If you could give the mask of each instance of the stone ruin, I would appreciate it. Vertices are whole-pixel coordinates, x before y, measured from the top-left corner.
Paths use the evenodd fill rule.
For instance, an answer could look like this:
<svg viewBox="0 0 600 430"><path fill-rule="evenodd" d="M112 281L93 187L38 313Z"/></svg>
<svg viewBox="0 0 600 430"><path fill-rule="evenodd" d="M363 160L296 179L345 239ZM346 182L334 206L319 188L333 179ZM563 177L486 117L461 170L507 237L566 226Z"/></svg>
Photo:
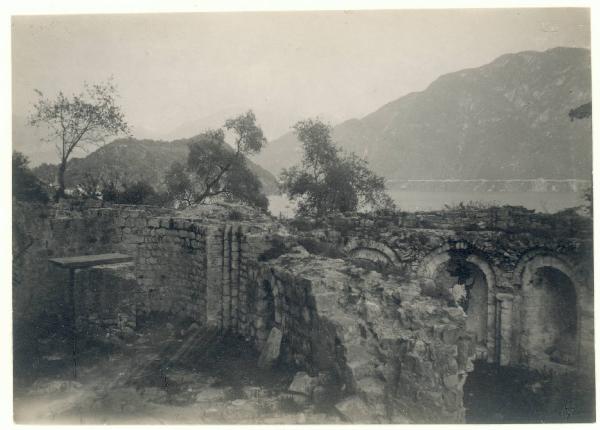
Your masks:
<svg viewBox="0 0 600 430"><path fill-rule="evenodd" d="M67 274L47 264L51 257L118 252L134 257L131 263L95 267L77 272L76 311L78 333L85 336L123 338L135 331L142 317L159 313L173 319L183 317L227 335L242 335L261 353L259 365L268 367L276 361L301 369L289 390L317 402L336 398L335 409L345 421L356 423L464 423L463 387L476 360L555 373L582 375L593 382L593 288L591 223L573 215L541 215L517 208L379 216L337 216L323 221L298 220L287 227L269 217L238 208L214 207L188 213L150 207L94 204L37 207L14 202L13 301L15 320L33 318L40 312L62 312Z"/></svg>

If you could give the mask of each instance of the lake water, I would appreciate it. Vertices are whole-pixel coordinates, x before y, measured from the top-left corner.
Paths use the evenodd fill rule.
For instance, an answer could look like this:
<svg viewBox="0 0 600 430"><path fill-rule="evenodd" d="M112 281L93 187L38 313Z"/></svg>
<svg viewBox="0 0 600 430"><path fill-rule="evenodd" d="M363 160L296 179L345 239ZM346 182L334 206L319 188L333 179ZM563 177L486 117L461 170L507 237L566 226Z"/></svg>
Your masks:
<svg viewBox="0 0 600 430"><path fill-rule="evenodd" d="M522 206L544 213L553 213L568 208L582 205L584 202L581 193L571 192L461 192L392 190L388 192L394 200L399 209L410 212L436 210L444 209L445 205L455 205L461 202L466 203L470 201L490 203L501 206L506 205ZM275 196L269 196L271 214L277 216L292 217L295 206L284 196Z"/></svg>

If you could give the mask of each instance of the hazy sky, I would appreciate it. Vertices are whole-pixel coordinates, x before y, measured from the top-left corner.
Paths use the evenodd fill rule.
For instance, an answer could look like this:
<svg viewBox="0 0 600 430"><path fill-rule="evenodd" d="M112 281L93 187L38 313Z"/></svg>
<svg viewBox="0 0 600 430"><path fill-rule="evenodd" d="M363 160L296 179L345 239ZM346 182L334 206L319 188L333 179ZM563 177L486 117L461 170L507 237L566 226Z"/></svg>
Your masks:
<svg viewBox="0 0 600 430"><path fill-rule="evenodd" d="M501 54L526 50L543 50L557 46L590 47L589 15L586 9L509 9L467 10L409 11L226 13L130 15L44 16L13 18L13 108L16 115L25 115L34 99L34 87L51 94L61 89L68 93L78 91L84 81L95 82L113 75L120 91L121 103L132 126L144 135L164 135L184 123L207 117L218 124L233 113L253 108L269 139L275 138L289 129L291 124L304 117L320 115L334 122L367 114L384 104L412 91L420 91L442 74L487 63Z"/></svg>

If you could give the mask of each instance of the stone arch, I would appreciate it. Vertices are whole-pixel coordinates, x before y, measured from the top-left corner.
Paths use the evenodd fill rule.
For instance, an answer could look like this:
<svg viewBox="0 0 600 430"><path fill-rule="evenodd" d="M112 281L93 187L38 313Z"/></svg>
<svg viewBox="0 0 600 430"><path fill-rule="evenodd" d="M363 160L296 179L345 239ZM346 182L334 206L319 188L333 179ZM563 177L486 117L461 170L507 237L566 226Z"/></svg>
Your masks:
<svg viewBox="0 0 600 430"><path fill-rule="evenodd" d="M469 249L469 245L465 242L460 241L454 244L446 244L429 253L423 260L419 267L417 274L421 277L433 279L438 268L442 264L447 262L450 258L449 251L456 249ZM493 291L496 285L496 276L494 270L487 260L480 256L480 253L473 248L473 251L468 252L467 261L477 266L485 274L489 288Z"/></svg>
<svg viewBox="0 0 600 430"><path fill-rule="evenodd" d="M446 263L450 258L448 252L452 248L447 244L429 253L423 260L419 266L419 268L417 271L419 278L424 278L433 279L438 268L442 264Z"/></svg>
<svg viewBox="0 0 600 430"><path fill-rule="evenodd" d="M567 256L545 249L537 249L533 250L530 250L521 257L513 273L513 283L517 286L524 286L523 280L525 276L528 276L526 269L530 271L535 267L552 267L562 272L578 284L581 285L580 280L575 271L574 266Z"/></svg>
<svg viewBox="0 0 600 430"><path fill-rule="evenodd" d="M486 326L487 336L485 344L485 351L481 353L480 358L485 358L489 361L500 361L500 351L501 347L498 341L501 327L497 326L497 318L496 275L494 270L490 263L481 255L481 253L464 241L459 241L446 244L429 253L423 260L418 269L417 274L420 279L428 279L435 282L435 278L438 271L441 266L449 262L451 257L450 252L454 250L462 250L467 254L466 258L466 262L476 266L484 276L487 289L487 293L483 300L487 300L487 311Z"/></svg>
<svg viewBox="0 0 600 430"><path fill-rule="evenodd" d="M352 257L366 259L378 263L384 262L382 263L393 265L399 265L400 263L399 259L395 252L388 246L382 243L371 240L355 239L346 245L345 250L346 254Z"/></svg>
<svg viewBox="0 0 600 430"><path fill-rule="evenodd" d="M575 352L574 362L571 367L589 366L589 356L593 364L593 299L577 275L573 265L568 257L548 250L533 250L525 254L521 259L514 272L514 283L521 286L521 308L520 317L521 327L519 341L520 360L532 368L550 368L556 371L569 371L569 365L551 357L552 344L544 351L540 350L546 345L541 341L552 327L560 325L562 320L570 316L572 312L576 312L576 328L574 348ZM562 284L552 289L539 290L540 277L547 277L552 271L558 272L563 278ZM574 304L568 308L552 311L549 304L542 300L553 300L551 304L555 306L554 300L565 304L571 287L574 295ZM554 337L566 337L559 335Z"/></svg>

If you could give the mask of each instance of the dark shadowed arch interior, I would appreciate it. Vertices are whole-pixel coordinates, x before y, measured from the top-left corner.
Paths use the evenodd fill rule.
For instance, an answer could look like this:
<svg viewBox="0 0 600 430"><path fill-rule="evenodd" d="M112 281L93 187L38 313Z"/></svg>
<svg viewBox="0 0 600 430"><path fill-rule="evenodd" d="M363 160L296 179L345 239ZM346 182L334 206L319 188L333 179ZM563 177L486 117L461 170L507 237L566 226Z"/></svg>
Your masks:
<svg viewBox="0 0 600 430"><path fill-rule="evenodd" d="M529 341L526 352L532 359L567 365L574 365L577 357L577 313L576 294L574 285L570 278L561 271L552 267L541 267L535 271L530 292L525 302L526 321Z"/></svg>
<svg viewBox="0 0 600 430"><path fill-rule="evenodd" d="M488 286L485 274L477 265L467 262L462 262L463 273L458 273L452 259L437 267L435 279L436 286L442 296L447 297L450 302L462 307L467 316L466 329L475 336L478 358L487 358L488 338L489 329L488 324Z"/></svg>

